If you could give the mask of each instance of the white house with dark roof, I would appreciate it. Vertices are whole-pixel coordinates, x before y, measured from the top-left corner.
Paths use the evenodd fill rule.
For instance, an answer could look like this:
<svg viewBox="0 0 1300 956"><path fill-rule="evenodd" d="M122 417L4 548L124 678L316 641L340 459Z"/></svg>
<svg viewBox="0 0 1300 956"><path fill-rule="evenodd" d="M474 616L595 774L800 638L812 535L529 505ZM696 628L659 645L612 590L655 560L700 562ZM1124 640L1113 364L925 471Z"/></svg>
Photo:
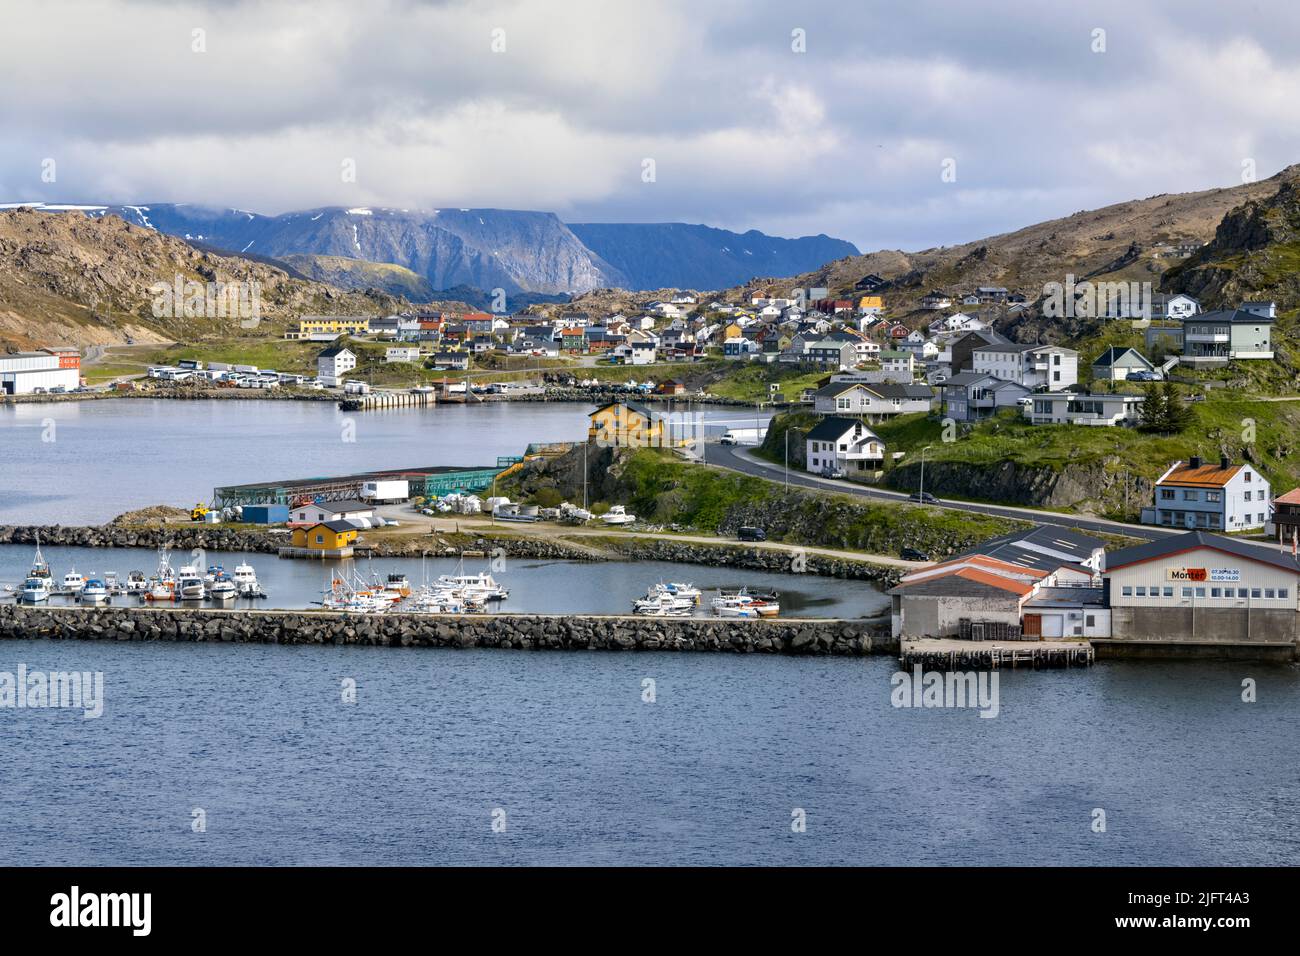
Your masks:
<svg viewBox="0 0 1300 956"><path fill-rule="evenodd" d="M1130 373L1137 372L1155 373L1155 368L1153 364L1133 348L1123 348L1111 346L1092 365L1092 376L1094 380L1119 381L1126 381Z"/></svg>
<svg viewBox="0 0 1300 956"><path fill-rule="evenodd" d="M848 474L874 472L883 467L885 448L884 442L859 419L830 416L823 419L806 436L806 471L818 474L840 469Z"/></svg>
<svg viewBox="0 0 1300 956"><path fill-rule="evenodd" d="M1006 381L1016 382L1031 390L1043 388L1055 390L1063 389L1078 383L1078 351L1060 346L1048 345L1027 345L1007 342L979 345L972 350L972 371L985 373Z"/></svg>
<svg viewBox="0 0 1300 956"><path fill-rule="evenodd" d="M317 377L322 384L328 387L340 387L343 383L345 374L356 367L356 354L345 347L331 347L320 352L317 357Z"/></svg>

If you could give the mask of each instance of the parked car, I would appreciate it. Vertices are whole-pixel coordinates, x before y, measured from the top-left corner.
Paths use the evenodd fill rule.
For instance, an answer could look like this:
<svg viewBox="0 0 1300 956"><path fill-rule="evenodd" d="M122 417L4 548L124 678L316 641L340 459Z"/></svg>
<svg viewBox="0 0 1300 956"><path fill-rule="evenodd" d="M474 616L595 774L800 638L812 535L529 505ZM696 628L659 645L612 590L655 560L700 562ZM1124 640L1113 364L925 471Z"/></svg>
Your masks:
<svg viewBox="0 0 1300 956"><path fill-rule="evenodd" d="M929 492L918 492L908 496L909 500L920 503L937 503L938 499Z"/></svg>
<svg viewBox="0 0 1300 956"><path fill-rule="evenodd" d="M910 547L906 547L900 550L900 558L908 561L923 562L927 562L931 560L929 555L915 548Z"/></svg>
<svg viewBox="0 0 1300 956"><path fill-rule="evenodd" d="M1153 371L1143 370L1138 370L1127 373L1126 379L1130 381L1149 382L1158 381L1161 377Z"/></svg>
<svg viewBox="0 0 1300 956"><path fill-rule="evenodd" d="M738 529L737 534L738 539L742 541L749 541L758 542L765 541L767 537L765 531L761 528L745 526Z"/></svg>
<svg viewBox="0 0 1300 956"><path fill-rule="evenodd" d="M821 472L822 477L834 479L841 479L845 478L847 474L843 468L833 465L828 465L823 468Z"/></svg>

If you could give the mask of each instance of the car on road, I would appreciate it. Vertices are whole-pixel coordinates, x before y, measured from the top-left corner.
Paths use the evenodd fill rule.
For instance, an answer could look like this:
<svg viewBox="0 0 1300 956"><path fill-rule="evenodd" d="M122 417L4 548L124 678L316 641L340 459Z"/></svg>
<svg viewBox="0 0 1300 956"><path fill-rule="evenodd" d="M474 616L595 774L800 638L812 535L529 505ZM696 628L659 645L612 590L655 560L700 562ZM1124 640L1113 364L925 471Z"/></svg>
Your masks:
<svg viewBox="0 0 1300 956"><path fill-rule="evenodd" d="M737 443L736 438L728 433L723 435L719 440L719 445L736 445Z"/></svg>
<svg viewBox="0 0 1300 956"><path fill-rule="evenodd" d="M938 503L938 499L929 492L919 492L908 495L910 501L929 504L934 503Z"/></svg>
<svg viewBox="0 0 1300 956"><path fill-rule="evenodd" d="M907 561L922 562L927 562L931 560L930 556L916 548L908 547L903 547L900 552L900 558Z"/></svg>
<svg viewBox="0 0 1300 956"><path fill-rule="evenodd" d="M831 465L824 467L820 473L822 477L834 479L842 479L846 477L847 473L843 468Z"/></svg>
<svg viewBox="0 0 1300 956"><path fill-rule="evenodd" d="M765 532L762 528L745 526L738 529L737 534L738 539L742 541L750 541L757 542L766 541L767 537Z"/></svg>

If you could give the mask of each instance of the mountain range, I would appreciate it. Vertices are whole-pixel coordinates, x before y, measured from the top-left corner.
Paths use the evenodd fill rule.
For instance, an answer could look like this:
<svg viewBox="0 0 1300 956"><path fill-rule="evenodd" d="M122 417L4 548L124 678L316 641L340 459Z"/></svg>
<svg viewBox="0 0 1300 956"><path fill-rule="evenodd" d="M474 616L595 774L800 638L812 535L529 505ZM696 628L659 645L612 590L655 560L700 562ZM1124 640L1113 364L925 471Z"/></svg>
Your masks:
<svg viewBox="0 0 1300 956"><path fill-rule="evenodd" d="M831 259L858 253L851 243L821 235L794 239L774 238L753 230L742 234L704 226L679 223L635 223L565 224L554 213L495 209L452 209L424 210L360 207L329 207L271 216L235 209L221 209L189 204L152 203L136 205L35 205L48 211L78 210L92 217L110 215L217 250L283 259L303 273L350 288L372 287L418 299L460 286L517 293L578 293L612 287L640 290L666 288L717 289L743 282L757 275L784 275L815 268Z"/></svg>

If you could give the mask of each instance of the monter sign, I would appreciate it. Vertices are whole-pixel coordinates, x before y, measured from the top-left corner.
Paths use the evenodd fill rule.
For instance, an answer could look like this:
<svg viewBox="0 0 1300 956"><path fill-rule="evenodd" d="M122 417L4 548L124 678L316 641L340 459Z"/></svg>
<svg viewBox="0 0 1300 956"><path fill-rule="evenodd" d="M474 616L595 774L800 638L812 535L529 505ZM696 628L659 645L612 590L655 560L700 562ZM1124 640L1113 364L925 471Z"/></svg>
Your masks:
<svg viewBox="0 0 1300 956"><path fill-rule="evenodd" d="M1166 568L1167 579L1171 581L1192 582L1240 582L1240 570L1235 568Z"/></svg>

